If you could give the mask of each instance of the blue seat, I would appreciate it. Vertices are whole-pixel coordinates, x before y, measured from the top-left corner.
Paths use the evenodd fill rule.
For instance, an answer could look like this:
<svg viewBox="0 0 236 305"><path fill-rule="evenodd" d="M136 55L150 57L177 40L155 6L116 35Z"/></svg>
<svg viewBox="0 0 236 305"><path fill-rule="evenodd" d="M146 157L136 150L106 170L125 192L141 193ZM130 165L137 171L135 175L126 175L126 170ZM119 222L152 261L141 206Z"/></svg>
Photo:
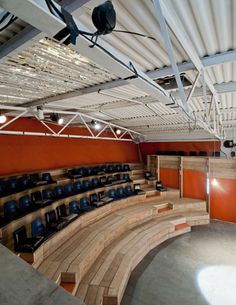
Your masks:
<svg viewBox="0 0 236 305"><path fill-rule="evenodd" d="M124 164L123 167L122 171L131 171L129 164Z"/></svg>
<svg viewBox="0 0 236 305"><path fill-rule="evenodd" d="M57 199L62 198L63 198L67 195L65 195L63 187L59 185L60 186L56 186L54 189L54 192L55 196Z"/></svg>
<svg viewBox="0 0 236 305"><path fill-rule="evenodd" d="M10 179L6 181L8 193L12 194L13 193L17 192L18 191L18 187L17 180L15 179Z"/></svg>
<svg viewBox="0 0 236 305"><path fill-rule="evenodd" d="M136 194L134 192L131 185L129 185L125 187L124 192L126 195L127 196L131 196Z"/></svg>
<svg viewBox="0 0 236 305"><path fill-rule="evenodd" d="M106 165L102 165L100 168L101 172L107 173L108 172L107 168L109 167Z"/></svg>
<svg viewBox="0 0 236 305"><path fill-rule="evenodd" d="M50 173L43 173L42 176L42 180L47 182L48 184L57 182L55 181L54 181Z"/></svg>
<svg viewBox="0 0 236 305"><path fill-rule="evenodd" d="M26 189L34 187L35 185L25 174L24 176L20 177L17 181L20 188L21 189Z"/></svg>
<svg viewBox="0 0 236 305"><path fill-rule="evenodd" d="M98 178L93 178L91 181L91 183L93 188L98 188L100 186L100 182Z"/></svg>
<svg viewBox="0 0 236 305"><path fill-rule="evenodd" d="M115 172L115 167L112 165L108 165L107 167L107 171L108 173L112 173Z"/></svg>
<svg viewBox="0 0 236 305"><path fill-rule="evenodd" d="M50 189L46 189L42 191L42 195L44 201L45 200L52 202L53 201L55 197L54 192Z"/></svg>
<svg viewBox="0 0 236 305"><path fill-rule="evenodd" d="M123 187L119 187L116 191L116 194L118 198L125 198L126 196L125 191L124 193L124 188Z"/></svg>
<svg viewBox="0 0 236 305"><path fill-rule="evenodd" d="M73 168L75 169L71 169L69 172L69 174L72 178L77 179L82 177L81 173L79 168Z"/></svg>
<svg viewBox="0 0 236 305"><path fill-rule="evenodd" d="M115 189L112 189L108 190L108 197L113 199L117 199L116 189L115 191Z"/></svg>
<svg viewBox="0 0 236 305"><path fill-rule="evenodd" d="M31 223L31 227L32 237L44 237L44 239L45 239L52 235L54 232L53 230L47 229L43 222L41 218L37 218Z"/></svg>
<svg viewBox="0 0 236 305"><path fill-rule="evenodd" d="M126 182L130 182L134 181L130 178L129 174L125 173L124 175L123 173L122 180L125 180Z"/></svg>
<svg viewBox="0 0 236 305"><path fill-rule="evenodd" d="M122 171L122 166L120 164L116 164L114 168L115 170L115 172L119 172Z"/></svg>
<svg viewBox="0 0 236 305"><path fill-rule="evenodd" d="M80 215L82 214L82 210L81 212L78 201L74 200L70 202L69 205L69 213L72 214L76 214Z"/></svg>
<svg viewBox="0 0 236 305"><path fill-rule="evenodd" d="M74 194L74 191L73 184L69 183L71 184L68 184L64 185L64 193L66 196L70 196Z"/></svg>
<svg viewBox="0 0 236 305"><path fill-rule="evenodd" d="M93 175L94 171L93 173L93 168L91 167L87 167L86 170L87 176L89 176Z"/></svg>
<svg viewBox="0 0 236 305"><path fill-rule="evenodd" d="M27 195L20 197L19 202L19 207L22 212L26 212L34 209L34 205L29 196Z"/></svg>
<svg viewBox="0 0 236 305"><path fill-rule="evenodd" d="M19 216L19 208L17 204L16 200L12 200L7 202L4 204L4 216L5 218L10 220L15 218Z"/></svg>
<svg viewBox="0 0 236 305"><path fill-rule="evenodd" d="M82 185L80 181L76 181L73 185L74 192L77 194L82 192Z"/></svg>
<svg viewBox="0 0 236 305"><path fill-rule="evenodd" d="M86 191L91 189L91 182L88 180L83 180L82 183L82 188L85 192Z"/></svg>
<svg viewBox="0 0 236 305"><path fill-rule="evenodd" d="M94 209L94 207L90 206L90 202L88 198L86 197L82 197L80 200L80 209L81 211L85 211L86 212Z"/></svg>

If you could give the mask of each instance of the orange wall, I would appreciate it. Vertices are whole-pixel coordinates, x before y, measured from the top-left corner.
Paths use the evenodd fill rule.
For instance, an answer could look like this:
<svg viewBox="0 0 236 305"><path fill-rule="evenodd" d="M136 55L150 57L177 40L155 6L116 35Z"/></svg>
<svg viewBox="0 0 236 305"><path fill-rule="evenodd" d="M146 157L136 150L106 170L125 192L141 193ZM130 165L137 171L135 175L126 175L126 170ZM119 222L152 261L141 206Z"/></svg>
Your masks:
<svg viewBox="0 0 236 305"><path fill-rule="evenodd" d="M0 171L0 175L6 175L15 173L57 168L83 164L89 164L109 162L139 162L139 157L137 145L130 142L107 140L77 139L29 136L0 135L0 158L1 162ZM12 130L25 130L44 132L49 132L41 124L34 120L26 119L21 119L14 124L10 125ZM78 134L78 130L84 134L88 134L86 130L75 128L70 128L70 131L74 134ZM55 130L59 127L51 125Z"/></svg>
<svg viewBox="0 0 236 305"><path fill-rule="evenodd" d="M211 217L213 218L226 221L235 222L236 222L236 179L229 179L217 178L218 185L217 186L213 186L211 182L211 186L210 193Z"/></svg>
<svg viewBox="0 0 236 305"><path fill-rule="evenodd" d="M179 188L179 171L175 169L160 169L160 180L162 181L163 185L168 187L175 188Z"/></svg>
<svg viewBox="0 0 236 305"><path fill-rule="evenodd" d="M185 197L199 199L206 200L206 173L189 170L184 170L183 173L183 196Z"/></svg>
<svg viewBox="0 0 236 305"><path fill-rule="evenodd" d="M141 143L140 146L141 151L144 163L145 161L146 163L146 156L150 154L156 154L158 150L159 151L163 152L164 151L183 151L188 155L190 151L195 151L199 152L201 151L205 151L209 154L207 155L212 155L212 152L216 151L220 151L220 142L218 141L200 141L196 142L157 142Z"/></svg>

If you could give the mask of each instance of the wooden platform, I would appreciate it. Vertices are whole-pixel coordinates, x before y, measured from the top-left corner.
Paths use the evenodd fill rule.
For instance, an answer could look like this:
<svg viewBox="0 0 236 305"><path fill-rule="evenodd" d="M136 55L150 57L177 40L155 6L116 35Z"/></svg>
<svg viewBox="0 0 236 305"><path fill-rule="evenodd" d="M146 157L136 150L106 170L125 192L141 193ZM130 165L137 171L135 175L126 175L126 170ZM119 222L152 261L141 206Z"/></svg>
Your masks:
<svg viewBox="0 0 236 305"><path fill-rule="evenodd" d="M59 284L63 280L64 283L68 277L69 282L74 281L74 288L72 293L77 295L85 301L86 305L99 304L111 305L115 304L119 304L131 272L138 263L151 249L167 239L190 231L192 225L209 224L209 216L206 212L206 202L198 200L174 198L174 200L168 199L159 201L155 201L126 203L119 201L117 205L115 203L110 204L111 213L106 216L99 217L92 215L103 209L108 209L108 205L102 208L87 214L88 220L84 219L73 235L69 231L64 233L65 238L59 247L55 240L51 245L49 241L45 251L48 251L46 256L40 264L36 263L32 264L41 272L51 279ZM40 257L43 253L38 253Z"/></svg>

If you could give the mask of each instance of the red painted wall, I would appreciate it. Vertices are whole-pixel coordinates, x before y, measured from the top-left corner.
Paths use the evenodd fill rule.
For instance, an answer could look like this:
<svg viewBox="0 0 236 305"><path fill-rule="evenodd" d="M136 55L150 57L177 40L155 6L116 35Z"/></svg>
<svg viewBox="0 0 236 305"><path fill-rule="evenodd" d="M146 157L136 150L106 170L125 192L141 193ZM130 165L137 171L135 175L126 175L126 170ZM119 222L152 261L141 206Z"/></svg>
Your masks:
<svg viewBox="0 0 236 305"><path fill-rule="evenodd" d="M212 155L212 152L216 151L220 151L220 142L218 141L210 141L208 142L204 141L201 141L197 142L156 142L142 143L140 144L140 148L144 163L146 160L147 155L152 154L156 154L158 150L159 151L163 152L164 151L183 151L188 155L190 151L196 151L198 152L203 151L207 151L208 155Z"/></svg>
<svg viewBox="0 0 236 305"><path fill-rule="evenodd" d="M140 162L137 145L130 142L107 140L77 139L29 136L0 135L0 158L1 162L0 171L0 175L5 175L23 172L33 171L79 165L82 164L89 164L109 162L132 162L130 163ZM22 119L11 125L11 130L48 132L42 124L35 120L29 119ZM70 128L70 132L74 134L81 134L88 135L87 130L75 128ZM58 126L49 125L56 130L58 130ZM104 133L104 136L109 135Z"/></svg>
<svg viewBox="0 0 236 305"><path fill-rule="evenodd" d="M179 171L175 169L160 169L160 179L165 186L173 188L179 188Z"/></svg>
<svg viewBox="0 0 236 305"><path fill-rule="evenodd" d="M183 173L183 196L185 197L199 199L206 200L206 195L207 197L206 190L206 173L189 170L184 170Z"/></svg>
<svg viewBox="0 0 236 305"><path fill-rule="evenodd" d="M218 185L217 186L213 186L211 182L210 194L211 214L211 218L227 221L234 222L236 222L236 179L229 179L217 178Z"/></svg>

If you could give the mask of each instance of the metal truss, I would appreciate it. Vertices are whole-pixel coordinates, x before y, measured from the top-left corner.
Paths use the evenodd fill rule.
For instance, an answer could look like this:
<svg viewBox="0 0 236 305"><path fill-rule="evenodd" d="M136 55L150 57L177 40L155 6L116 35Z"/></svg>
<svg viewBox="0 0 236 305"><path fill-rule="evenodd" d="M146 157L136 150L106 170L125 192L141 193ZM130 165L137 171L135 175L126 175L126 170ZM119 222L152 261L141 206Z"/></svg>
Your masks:
<svg viewBox="0 0 236 305"><path fill-rule="evenodd" d="M11 106L7 106L1 105L0 108L8 111L19 112L19 114L9 120L4 124L0 126L0 134L14 135L37 136L55 137L60 138L92 139L123 141L131 142L135 139L141 139L142 135L140 133L130 129L111 123L80 112L67 111L63 111L51 109L47 108L43 110L44 116L48 114L53 113L63 116L72 116L67 123L63 126L57 125L61 127L59 131L55 131L52 126L48 125L48 121L40 120L37 114L37 110L32 108L19 107ZM14 122L20 118L27 115L33 115L49 132L25 131L15 131L5 128L10 126ZM90 135L76 134L76 135L71 133L68 127L78 118L80 119L83 128L87 130ZM101 128L98 132L94 131L90 123L93 120L101 124ZM122 132L117 136L116 129L118 129ZM107 135L103 136L104 132L105 132L111 135Z"/></svg>

